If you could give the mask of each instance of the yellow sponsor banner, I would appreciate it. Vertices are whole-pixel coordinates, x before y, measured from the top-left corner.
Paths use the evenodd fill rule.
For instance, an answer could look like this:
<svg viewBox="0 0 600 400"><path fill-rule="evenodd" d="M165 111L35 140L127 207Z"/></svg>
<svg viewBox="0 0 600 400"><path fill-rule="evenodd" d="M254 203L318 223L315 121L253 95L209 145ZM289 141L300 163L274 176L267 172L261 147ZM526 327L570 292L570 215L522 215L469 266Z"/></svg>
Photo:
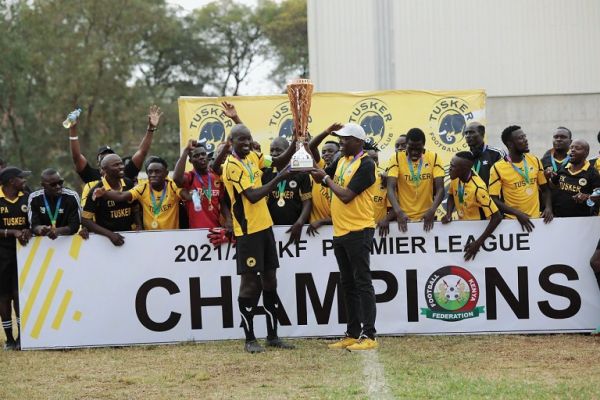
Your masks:
<svg viewBox="0 0 600 400"><path fill-rule="evenodd" d="M381 150L380 158L384 163L393 153L396 139L413 127L421 128L426 134L426 148L438 153L446 165L454 152L468 149L463 132L468 122L477 121L485 124L485 92L481 90L462 91L389 91L346 93L317 93L313 94L309 125L309 130L313 135L321 132L334 122L354 122L362 125L367 134ZM270 141L279 136L290 138L293 124L287 95L272 96L212 97L179 97L180 143L182 149L189 139L206 139L210 150L227 136L234 124L225 114L221 102L225 100L234 104L242 121L252 132L254 140L260 142L263 152L268 153Z"/></svg>

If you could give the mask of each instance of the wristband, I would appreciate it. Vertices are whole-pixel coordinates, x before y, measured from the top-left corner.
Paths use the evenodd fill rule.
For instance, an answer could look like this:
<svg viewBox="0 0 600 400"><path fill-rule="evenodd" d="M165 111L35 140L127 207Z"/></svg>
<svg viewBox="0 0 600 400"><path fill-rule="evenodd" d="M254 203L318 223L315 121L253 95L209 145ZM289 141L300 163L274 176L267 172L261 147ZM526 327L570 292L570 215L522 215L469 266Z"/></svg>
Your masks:
<svg viewBox="0 0 600 400"><path fill-rule="evenodd" d="M155 132L157 129L157 127L152 128L148 127L147 130L149 132Z"/></svg>
<svg viewBox="0 0 600 400"><path fill-rule="evenodd" d="M327 182L326 182L329 177L328 175L325 175L322 180L321 182L323 185L327 185Z"/></svg>
<svg viewBox="0 0 600 400"><path fill-rule="evenodd" d="M69 137L69 140L73 141L78 140L78 136L73 136L75 137Z"/></svg>

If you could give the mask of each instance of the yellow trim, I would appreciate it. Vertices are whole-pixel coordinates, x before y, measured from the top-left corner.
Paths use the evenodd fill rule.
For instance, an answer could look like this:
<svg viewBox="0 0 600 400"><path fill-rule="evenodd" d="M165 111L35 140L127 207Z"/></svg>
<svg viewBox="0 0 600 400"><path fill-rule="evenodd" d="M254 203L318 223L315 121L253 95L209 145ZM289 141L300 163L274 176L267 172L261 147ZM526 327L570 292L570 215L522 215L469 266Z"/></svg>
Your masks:
<svg viewBox="0 0 600 400"><path fill-rule="evenodd" d="M114 190L107 181L105 177L102 177L101 179L103 186L104 189L109 190ZM120 180L120 184L121 186L120 191L123 191L123 189L125 186L126 185L124 179L122 179Z"/></svg>
<svg viewBox="0 0 600 400"><path fill-rule="evenodd" d="M16 203L19 199L19 198L23 196L25 194L21 191L19 191L16 198L13 200L8 199L4 193L3 188L4 187L0 186L0 198L4 198L4 199L12 204Z"/></svg>
<svg viewBox="0 0 600 400"><path fill-rule="evenodd" d="M572 172L570 168L571 168L572 164L570 163L569 162L566 166L566 168L573 176L578 174L582 171L587 171L590 166L590 165L589 161L586 160L582 168L576 172Z"/></svg>
<svg viewBox="0 0 600 400"><path fill-rule="evenodd" d="M56 330L60 329L67 308L70 302L73 293L71 290L67 290L64 295L59 306L57 313L52 323L51 327Z"/></svg>
<svg viewBox="0 0 600 400"><path fill-rule="evenodd" d="M35 339L38 339L47 316L51 305L56 293L58 287L62 278L64 270L58 269L55 275L45 299L30 336Z"/></svg>
<svg viewBox="0 0 600 400"><path fill-rule="evenodd" d="M83 238L78 234L74 234L73 237L70 248L69 253L70 257L77 261L79 254L80 250L83 243Z"/></svg>
<svg viewBox="0 0 600 400"><path fill-rule="evenodd" d="M20 276L19 277L19 289L22 290L29 273L35 256L39 248L41 241L42 237L37 236L33 241L33 244L25 263Z"/></svg>
<svg viewBox="0 0 600 400"><path fill-rule="evenodd" d="M77 321L78 323L81 319L82 315L81 311L78 310L73 313L73 320Z"/></svg>
<svg viewBox="0 0 600 400"><path fill-rule="evenodd" d="M25 328L30 314L38 294L41 286L43 282L50 263L54 253L54 249L50 248L47 252L44 260L35 281L22 313L22 324L23 328Z"/></svg>

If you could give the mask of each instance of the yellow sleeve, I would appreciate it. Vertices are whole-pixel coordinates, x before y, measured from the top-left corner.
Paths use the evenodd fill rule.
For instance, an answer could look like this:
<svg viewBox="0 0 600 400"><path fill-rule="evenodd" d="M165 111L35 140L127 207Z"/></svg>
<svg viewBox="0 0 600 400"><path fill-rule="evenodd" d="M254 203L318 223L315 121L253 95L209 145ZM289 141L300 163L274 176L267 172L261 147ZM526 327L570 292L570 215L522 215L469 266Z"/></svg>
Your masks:
<svg viewBox="0 0 600 400"><path fill-rule="evenodd" d="M132 201L140 201L147 185L146 183L142 183L129 190L129 192L132 196Z"/></svg>
<svg viewBox="0 0 600 400"><path fill-rule="evenodd" d="M398 178L399 174L398 157L398 152L395 152L390 158L387 163L387 173L388 177Z"/></svg>
<svg viewBox="0 0 600 400"><path fill-rule="evenodd" d="M440 162L439 158L437 154L434 154L434 162L433 175L434 179L437 178L442 177L442 179L445 175L445 172L443 167L440 163Z"/></svg>
<svg viewBox="0 0 600 400"><path fill-rule="evenodd" d="M496 163L495 165L493 165L490 172L489 189L489 195L492 196L499 196L501 192L501 186L502 188L500 177L497 168Z"/></svg>
<svg viewBox="0 0 600 400"><path fill-rule="evenodd" d="M489 218L493 214L499 210L496 205L491 198L488 192L483 188L478 187L475 194L478 205L483 209L486 218Z"/></svg>
<svg viewBox="0 0 600 400"><path fill-rule="evenodd" d="M262 169L271 166L272 162L271 160L267 161L263 155L262 153L253 152L257 159L257 164L259 169Z"/></svg>
<svg viewBox="0 0 600 400"><path fill-rule="evenodd" d="M547 183L547 180L544 174L543 165L542 165L540 160L536 157L535 159L537 163L538 168L537 175L538 187Z"/></svg>
<svg viewBox="0 0 600 400"><path fill-rule="evenodd" d="M325 163L323 159L321 157L319 161L317 164L318 167L322 169L326 168L325 167Z"/></svg>

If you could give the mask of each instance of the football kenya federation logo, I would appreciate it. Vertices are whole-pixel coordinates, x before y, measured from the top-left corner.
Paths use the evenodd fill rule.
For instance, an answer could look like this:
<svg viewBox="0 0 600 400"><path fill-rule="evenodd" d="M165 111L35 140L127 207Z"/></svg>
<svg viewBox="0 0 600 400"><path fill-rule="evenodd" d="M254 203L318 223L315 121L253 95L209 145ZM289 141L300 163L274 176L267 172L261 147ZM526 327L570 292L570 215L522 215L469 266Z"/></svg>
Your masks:
<svg viewBox="0 0 600 400"><path fill-rule="evenodd" d="M217 144L225 140L226 130L233 126L233 121L225 115L223 107L219 104L211 103L202 106L194 112L193 116L189 124L189 129L193 131L191 138L197 139L201 143L203 143L209 152L215 150Z"/></svg>
<svg viewBox="0 0 600 400"><path fill-rule="evenodd" d="M425 286L425 297L427 308L421 308L421 314L428 318L446 321L457 321L476 317L485 312L485 306L477 306L479 295L479 286L476 280L472 274L464 268L456 266L446 266L437 270L429 277Z"/></svg>
<svg viewBox="0 0 600 400"><path fill-rule="evenodd" d="M474 115L468 103L460 98L452 97L447 97L439 100L432 107L429 117L429 135L432 142L441 150L451 152L456 152L468 150L469 148L464 135L466 126L474 119Z"/></svg>
<svg viewBox="0 0 600 400"><path fill-rule="evenodd" d="M369 141L377 146L381 150L385 149L392 141L394 135L391 128L393 117L390 109L386 103L377 98L365 98L355 104L348 120L348 122L359 124L364 130Z"/></svg>

